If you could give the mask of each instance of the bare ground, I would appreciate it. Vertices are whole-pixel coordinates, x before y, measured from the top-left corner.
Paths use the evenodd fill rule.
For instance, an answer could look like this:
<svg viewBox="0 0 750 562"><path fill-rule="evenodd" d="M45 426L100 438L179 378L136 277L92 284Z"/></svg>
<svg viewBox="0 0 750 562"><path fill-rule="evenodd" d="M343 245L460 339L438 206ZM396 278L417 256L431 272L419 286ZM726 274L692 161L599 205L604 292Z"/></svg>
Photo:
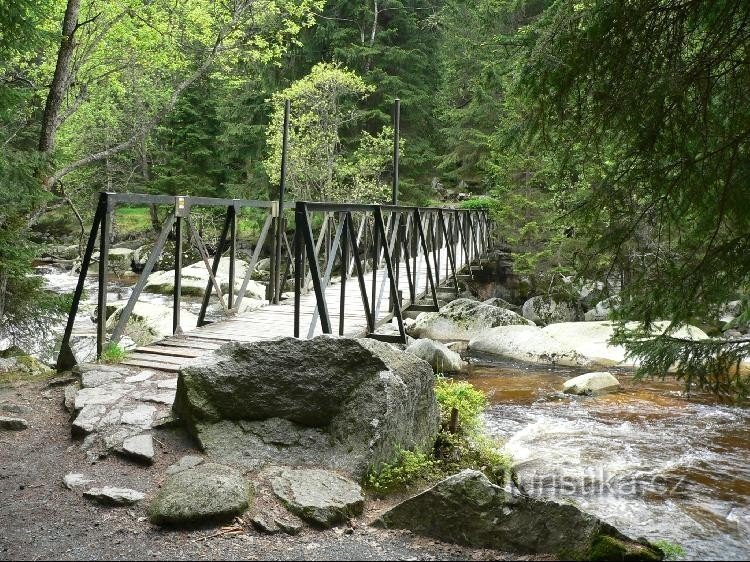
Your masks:
<svg viewBox="0 0 750 562"><path fill-rule="evenodd" d="M255 511L266 509L266 502L260 501L241 519L231 526L183 530L165 530L150 524L146 518L145 507L163 480L166 467L186 454L197 454L186 434L181 429L154 430L157 452L155 463L147 468L114 455L92 464L87 461L79 443L70 437L70 416L63 406L63 387L49 387L43 381L0 387L0 406L14 405L22 408L20 416L30 422L27 431L0 432L0 559L46 560L51 559L127 559L150 560L174 559L377 560L466 560L519 559L518 555L489 550L466 548L416 536L406 532L380 530L367 526L387 505L377 501L369 502L366 514L352 522L352 527L320 531L307 528L297 536L260 534L248 522ZM103 507L82 496L85 487L69 490L62 485L62 477L69 472L80 472L93 481L91 486L108 485L131 488L147 493L147 500L134 507ZM535 556L524 559L542 560L547 558Z"/></svg>

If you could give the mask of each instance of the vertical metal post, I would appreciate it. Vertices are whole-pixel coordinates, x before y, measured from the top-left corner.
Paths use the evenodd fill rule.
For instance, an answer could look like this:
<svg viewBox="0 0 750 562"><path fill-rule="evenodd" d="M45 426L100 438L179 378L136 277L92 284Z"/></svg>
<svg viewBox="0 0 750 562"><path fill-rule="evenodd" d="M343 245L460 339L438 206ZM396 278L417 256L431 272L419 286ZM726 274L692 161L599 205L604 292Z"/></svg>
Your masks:
<svg viewBox="0 0 750 562"><path fill-rule="evenodd" d="M339 322L339 335L343 336L344 332L346 288L346 283L348 274L349 254L349 218L346 213L342 213L341 220L344 221L342 230L341 247L341 278L340 299Z"/></svg>
<svg viewBox="0 0 750 562"><path fill-rule="evenodd" d="M112 206L110 197L111 193L106 192L101 195L104 197L104 211L100 225L99 256L98 289L97 333L96 355L99 360L102 354L106 332L106 325L107 285L106 279L108 264L108 255L110 240Z"/></svg>
<svg viewBox="0 0 750 562"><path fill-rule="evenodd" d="M373 320L373 325L377 324L376 310L377 296L377 279L378 263L380 247L380 233L376 223L374 223L373 231L372 235L373 247L372 279L371 303L371 313Z"/></svg>
<svg viewBox="0 0 750 562"><path fill-rule="evenodd" d="M294 267L295 279L294 323L294 337L299 339L300 333L300 323L301 301L302 282L304 277L303 266L303 252L304 246L302 238L302 226L306 223L305 208L303 202L297 202L295 210L294 257L295 263Z"/></svg>
<svg viewBox="0 0 750 562"><path fill-rule="evenodd" d="M283 237L285 229L284 210L284 200L286 187L289 135L290 111L290 100L285 100L282 144L281 171L280 179L278 202L278 216L276 220L275 268L272 274L275 278L273 284L274 288L273 303L278 305L283 288L279 280Z"/></svg>
<svg viewBox="0 0 750 562"><path fill-rule="evenodd" d="M234 304L235 283L236 269L237 229L238 231L237 222L238 207L235 201L230 208L231 217L230 228L231 239L230 244L229 283L227 301L227 308L231 310ZM224 249L220 246L217 250L219 253Z"/></svg>
<svg viewBox="0 0 750 562"><path fill-rule="evenodd" d="M173 327L172 331L174 335L179 332L180 328L181 292L181 272L183 260L182 250L183 244L183 234L182 223L183 219L181 214L176 214L180 211L176 211L175 236L175 248L174 261L175 265L174 276L173 305ZM179 209L179 203L175 206Z"/></svg>
<svg viewBox="0 0 750 562"><path fill-rule="evenodd" d="M66 326L56 364L56 370L61 371L72 368L76 363L76 359L70 346L70 341L78 309L83 292L86 278L98 231L104 214L106 210L106 196L101 192L97 206L86 248L81 263L81 268L79 273L79 277L74 294L71 308L69 312Z"/></svg>
<svg viewBox="0 0 750 562"><path fill-rule="evenodd" d="M399 171L400 149L400 99L396 98L394 101L393 112L393 128L394 132L393 145L393 162L392 185L392 205L398 205L399 185Z"/></svg>

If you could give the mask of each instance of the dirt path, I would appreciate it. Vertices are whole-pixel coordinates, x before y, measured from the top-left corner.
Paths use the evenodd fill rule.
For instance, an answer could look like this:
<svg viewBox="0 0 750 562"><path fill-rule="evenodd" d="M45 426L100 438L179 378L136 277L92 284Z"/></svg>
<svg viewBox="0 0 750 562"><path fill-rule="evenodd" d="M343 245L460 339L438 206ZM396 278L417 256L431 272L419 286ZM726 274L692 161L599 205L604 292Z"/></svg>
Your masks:
<svg viewBox="0 0 750 562"><path fill-rule="evenodd" d="M465 548L417 537L409 533L377 530L366 525L373 515L371 511L355 522L353 533L345 534L342 528L325 531L305 530L297 536L261 534L253 529L246 516L236 533L222 534L218 527L186 531L169 531L150 525L145 516L145 506L162 481L165 469L184 455L197 453L182 430L155 430L157 450L155 465L146 468L113 455L91 465L77 442L71 439L69 414L63 408L63 391L61 387L48 388L45 383L29 383L0 388L0 410L9 405L20 407L21 413L0 415L18 415L29 421L29 429L17 432L0 432L0 559L133 559L150 560L173 559L283 559L377 560L394 559L430 560L435 559L517 559L517 556L494 551ZM91 485L108 485L132 488L147 493L147 500L137 507L104 508L82 496L82 489L68 490L62 484L62 477L69 472L80 472L93 481Z"/></svg>

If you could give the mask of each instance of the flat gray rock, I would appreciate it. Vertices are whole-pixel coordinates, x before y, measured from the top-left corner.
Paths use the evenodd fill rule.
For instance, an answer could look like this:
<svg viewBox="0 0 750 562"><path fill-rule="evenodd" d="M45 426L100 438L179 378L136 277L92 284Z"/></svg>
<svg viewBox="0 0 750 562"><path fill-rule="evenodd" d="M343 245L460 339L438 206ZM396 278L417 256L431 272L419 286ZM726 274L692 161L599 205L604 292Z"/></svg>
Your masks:
<svg viewBox="0 0 750 562"><path fill-rule="evenodd" d="M63 404L66 410L72 413L75 411L75 401L76 395L79 389L78 384L69 384L64 389L64 393Z"/></svg>
<svg viewBox="0 0 750 562"><path fill-rule="evenodd" d="M92 488L84 492L84 496L95 500L105 505L113 505L117 506L134 504L144 499L145 494L128 488L106 487L100 488Z"/></svg>
<svg viewBox="0 0 750 562"><path fill-rule="evenodd" d="M111 371L90 371L82 374L81 379L81 386L84 388L93 388L102 386L109 383L118 382L122 379L122 375L120 373Z"/></svg>
<svg viewBox="0 0 750 562"><path fill-rule="evenodd" d="M83 407L78 414L72 425L72 430L74 434L88 434L94 431L101 419L107 413L106 405L91 404Z"/></svg>
<svg viewBox="0 0 750 562"><path fill-rule="evenodd" d="M140 462L153 463L154 453L153 440L151 434L142 434L124 439L121 449L122 454Z"/></svg>
<svg viewBox="0 0 750 562"><path fill-rule="evenodd" d="M80 473L67 473L63 478L63 484L67 489L72 490L75 488L91 483L92 481Z"/></svg>
<svg viewBox="0 0 750 562"><path fill-rule="evenodd" d="M124 424L139 426L146 428L150 428L152 424L154 416L158 409L152 405L141 404L123 412L121 418L121 422Z"/></svg>
<svg viewBox="0 0 750 562"><path fill-rule="evenodd" d="M269 479L274 493L289 510L303 519L319 527L327 528L346 521L362 513L364 500L360 486L355 482L329 471L317 469L286 469Z"/></svg>
<svg viewBox="0 0 750 562"><path fill-rule="evenodd" d="M185 455L175 463L171 465L166 469L166 473L169 475L175 474L179 472L193 468L203 463L205 459L202 457L195 455Z"/></svg>
<svg viewBox="0 0 750 562"><path fill-rule="evenodd" d="M256 514L251 518L251 522L254 527L259 531L268 534L275 534L281 531L280 527L276 523L273 519L264 514Z"/></svg>
<svg viewBox="0 0 750 562"><path fill-rule="evenodd" d="M13 431L17 431L24 430L28 428L28 422L21 418L10 417L4 416L0 416L0 430Z"/></svg>
<svg viewBox="0 0 750 562"><path fill-rule="evenodd" d="M225 521L245 511L249 506L251 487L248 481L236 470L226 466L212 463L204 463L196 467L170 475L148 509L149 517L152 523L163 525L190 526L204 522Z"/></svg>

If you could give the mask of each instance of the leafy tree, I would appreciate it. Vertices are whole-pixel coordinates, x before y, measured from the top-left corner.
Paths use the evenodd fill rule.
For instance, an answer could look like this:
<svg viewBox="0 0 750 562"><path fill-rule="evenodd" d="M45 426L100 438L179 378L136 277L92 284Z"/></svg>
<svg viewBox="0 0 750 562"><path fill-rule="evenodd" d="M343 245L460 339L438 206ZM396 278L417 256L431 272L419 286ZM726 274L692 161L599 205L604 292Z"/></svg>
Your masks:
<svg viewBox="0 0 750 562"><path fill-rule="evenodd" d="M275 111L268 127L267 134L270 155L266 162L266 169L273 185L278 183L280 171L283 113L283 101L289 98L292 108L287 182L291 193L300 200L343 201L381 201L387 199L387 183L382 176L390 160L390 129L384 128L376 137L364 131L359 144L350 157L345 154L341 134L343 127L351 127L363 117L356 104L375 89L367 84L358 75L336 64L321 63L313 67L309 75L295 82L288 88L274 95Z"/></svg>
<svg viewBox="0 0 750 562"><path fill-rule="evenodd" d="M750 340L690 342L666 335L652 340L647 331L651 321L668 318L674 326L713 317L722 303L747 291L750 280L750 193L748 189L750 121L750 4L739 0L708 2L674 2L663 0L640 0L636 2L556 1L534 28L534 44L519 74L519 103L527 108L526 134L548 164L548 177L581 238L589 243L582 263L596 272L602 255L626 272L621 317L645 321L647 330L621 334L617 339L646 360L641 373L664 376L668 367L678 360L677 375L702 388L747 394L749 381L738 367L741 358L750 354Z"/></svg>

